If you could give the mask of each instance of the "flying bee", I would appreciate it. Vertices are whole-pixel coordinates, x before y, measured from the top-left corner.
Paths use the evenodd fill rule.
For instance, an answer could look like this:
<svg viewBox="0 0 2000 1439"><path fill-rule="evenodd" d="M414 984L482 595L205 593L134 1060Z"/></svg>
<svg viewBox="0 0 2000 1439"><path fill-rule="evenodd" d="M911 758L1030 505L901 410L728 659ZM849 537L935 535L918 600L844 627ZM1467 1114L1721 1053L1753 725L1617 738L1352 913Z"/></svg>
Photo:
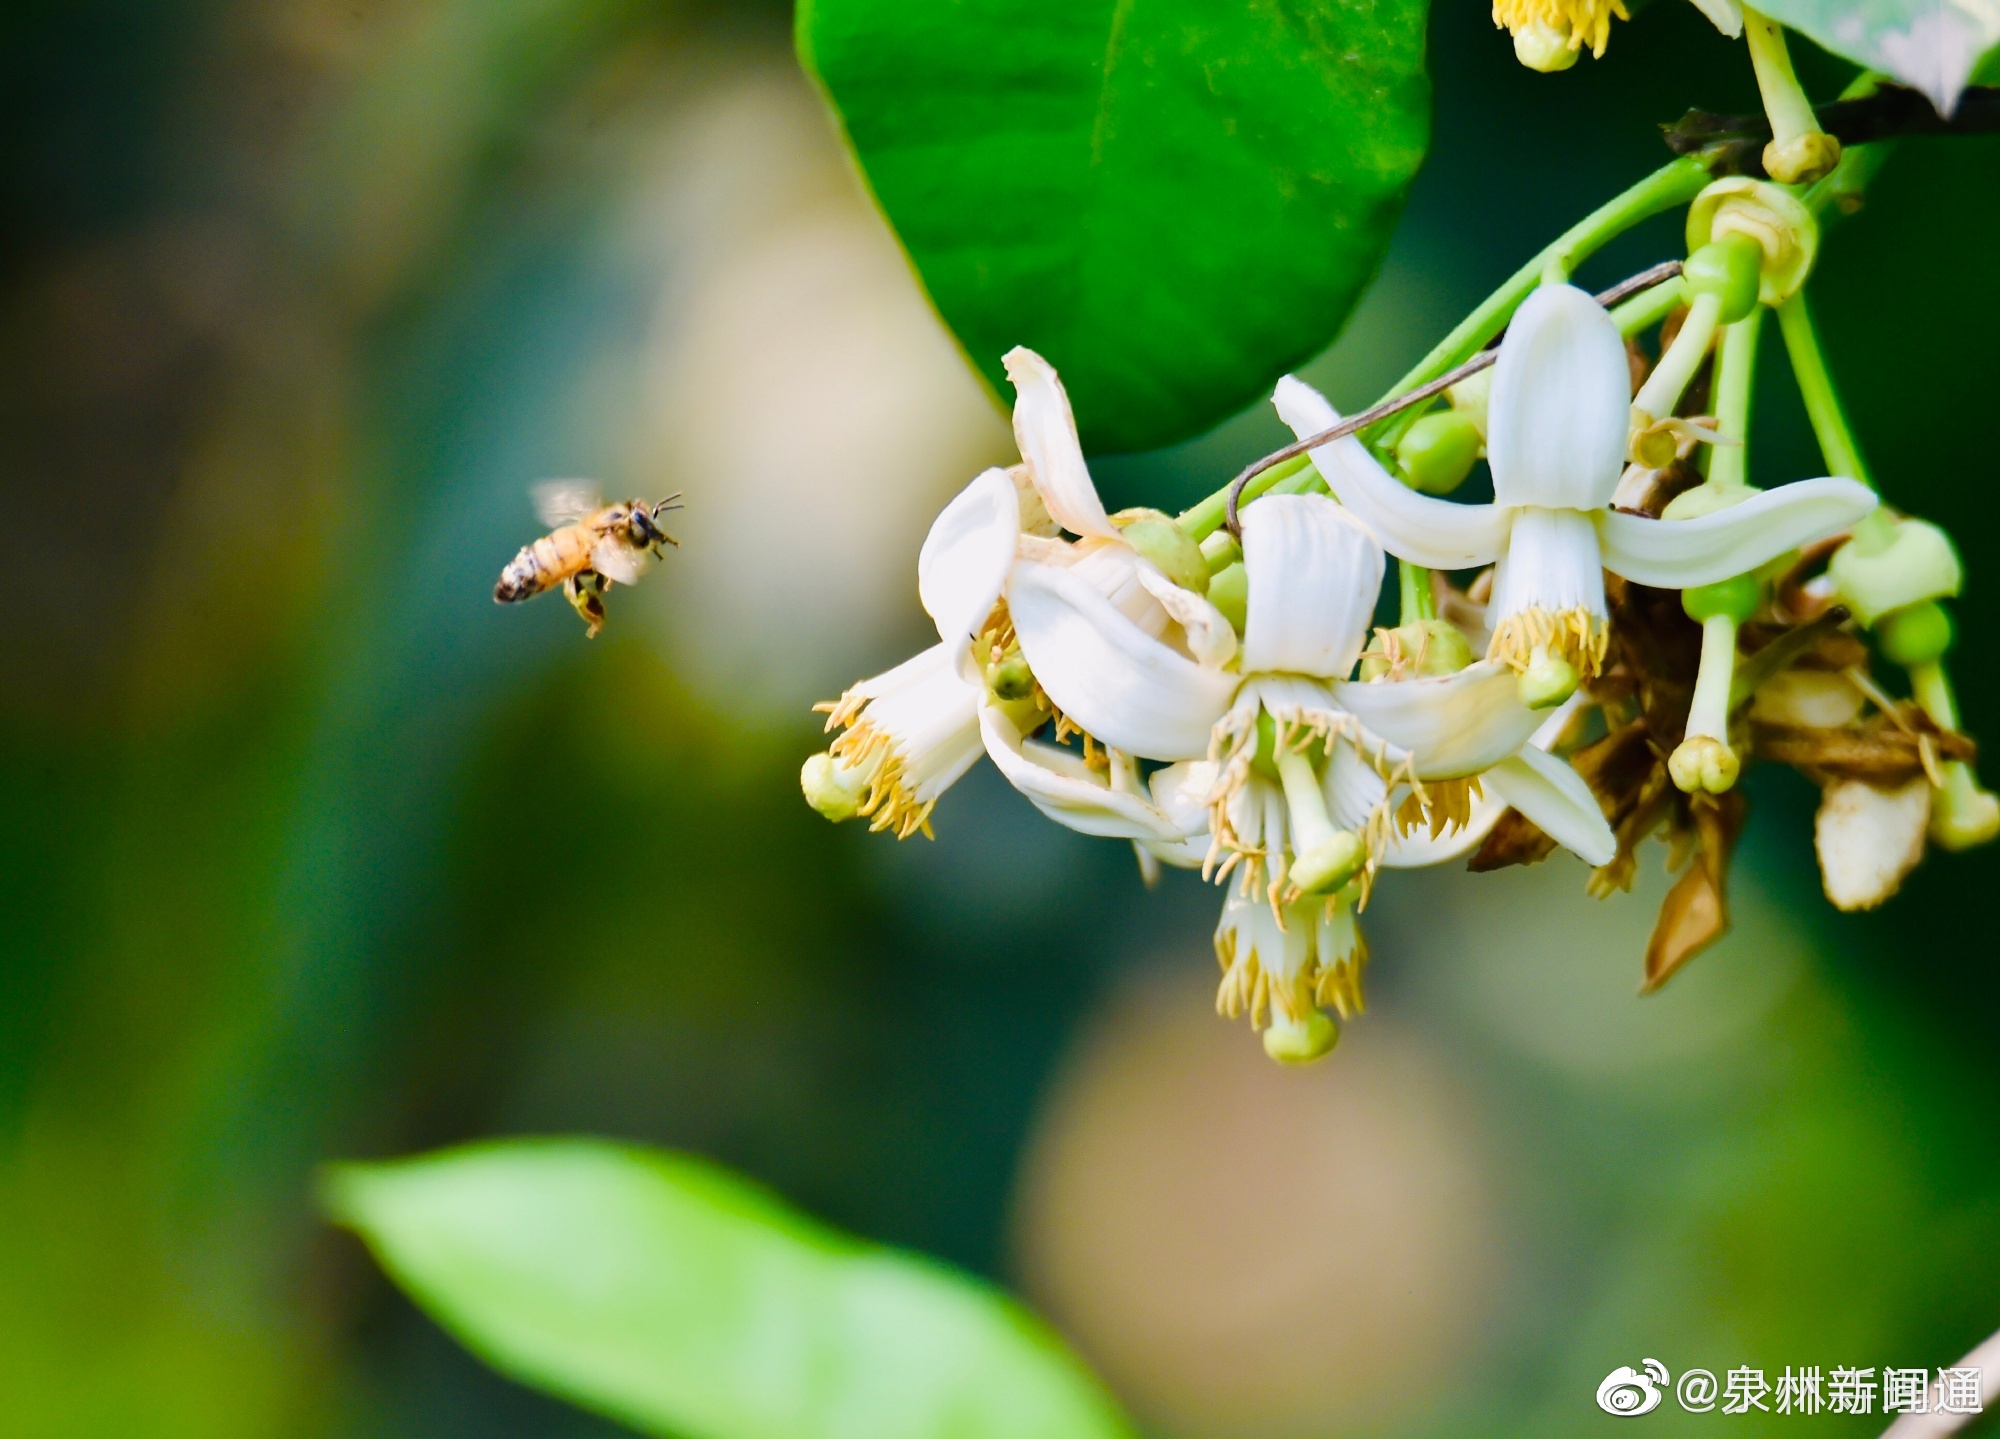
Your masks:
<svg viewBox="0 0 2000 1439"><path fill-rule="evenodd" d="M522 549L504 569L494 590L496 604L521 601L560 585L566 598L588 625L588 637L595 638L607 618L602 596L614 583L633 585L676 539L662 531L656 522L663 513L681 508L678 493L654 504L636 499L607 504L589 484L576 481L552 481L534 488L536 513L553 530Z"/></svg>

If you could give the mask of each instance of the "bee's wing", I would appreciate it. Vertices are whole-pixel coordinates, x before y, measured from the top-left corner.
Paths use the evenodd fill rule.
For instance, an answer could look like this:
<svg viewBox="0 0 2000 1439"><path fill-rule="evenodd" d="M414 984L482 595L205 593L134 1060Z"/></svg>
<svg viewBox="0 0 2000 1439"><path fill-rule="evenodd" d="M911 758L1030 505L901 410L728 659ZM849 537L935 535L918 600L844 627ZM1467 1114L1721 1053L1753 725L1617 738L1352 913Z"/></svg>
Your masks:
<svg viewBox="0 0 2000 1439"><path fill-rule="evenodd" d="M598 540L591 553L591 567L608 579L628 586L636 583L654 562L654 556L646 549L632 545L621 536L606 535Z"/></svg>
<svg viewBox="0 0 2000 1439"><path fill-rule="evenodd" d="M542 522L554 528L573 523L601 508L603 501L598 487L588 480L561 479L545 481L534 486L531 492L536 513Z"/></svg>

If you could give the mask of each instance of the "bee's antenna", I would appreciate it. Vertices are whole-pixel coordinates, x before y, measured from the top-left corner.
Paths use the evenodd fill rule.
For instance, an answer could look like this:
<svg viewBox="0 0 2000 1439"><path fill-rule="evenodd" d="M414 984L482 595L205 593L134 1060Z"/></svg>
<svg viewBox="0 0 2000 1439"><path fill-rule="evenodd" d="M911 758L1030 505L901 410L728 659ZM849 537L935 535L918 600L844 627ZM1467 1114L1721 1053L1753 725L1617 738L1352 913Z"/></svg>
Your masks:
<svg viewBox="0 0 2000 1439"><path fill-rule="evenodd" d="M670 511L679 510L685 507L678 502L682 497L682 492L676 492L660 501L651 508L651 516L656 519L662 514Z"/></svg>

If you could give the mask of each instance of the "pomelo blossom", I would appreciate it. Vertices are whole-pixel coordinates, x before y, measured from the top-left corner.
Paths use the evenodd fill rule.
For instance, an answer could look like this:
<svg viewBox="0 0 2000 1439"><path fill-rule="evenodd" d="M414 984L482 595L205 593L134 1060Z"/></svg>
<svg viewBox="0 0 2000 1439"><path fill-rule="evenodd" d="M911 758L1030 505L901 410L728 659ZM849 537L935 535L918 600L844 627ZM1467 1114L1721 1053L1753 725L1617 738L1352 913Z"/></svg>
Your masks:
<svg viewBox="0 0 2000 1439"><path fill-rule="evenodd" d="M1231 885L1216 942L1225 973L1217 1004L1227 1013L1249 1013L1274 1057L1302 1061L1326 1052L1336 1035L1322 1003L1344 1014L1358 1006L1361 948L1351 912L1395 835L1391 795L1406 788L1421 818L1436 804L1457 805L1485 784L1595 864L1610 858L1615 845L1586 786L1560 759L1522 749L1543 718L1519 703L1511 671L1490 661L1433 678L1359 683L1348 680L1364 643L1384 568L1382 549L1356 517L1322 495L1269 496L1244 509L1242 539L1248 591L1243 643L1230 668L1207 665L1134 624L1066 568L1026 560L1015 565L1005 585L1008 608L1025 657L1056 707L1106 744L1150 758L1213 765L1206 801L1210 872Z"/></svg>
<svg viewBox="0 0 2000 1439"><path fill-rule="evenodd" d="M1542 286L1519 307L1501 345L1487 408L1487 450L1495 497L1491 504L1461 504L1417 494L1386 471L1354 436L1313 448L1312 460L1336 496L1366 522L1390 552L1414 564L1449 570L1495 563L1489 656L1521 674L1522 700L1537 707L1559 703L1603 663L1608 628L1602 576L1605 568L1643 585L1684 590L1748 572L1785 551L1846 529L1876 506L1875 494L1856 479L1834 477L1793 482L1693 519L1665 521L1614 511L1610 502L1626 461L1631 397L1628 362L1616 322L1586 293L1565 283ZM1273 397L1280 415L1302 438L1332 428L1340 418L1322 395L1294 377L1285 377Z"/></svg>
<svg viewBox="0 0 2000 1439"><path fill-rule="evenodd" d="M1134 840L1172 862L1183 862L1187 829L1153 800L1153 787L1175 796L1187 782L1186 770L1142 781L1129 752L1103 749L1085 732L1083 755L1026 737L1049 722L1063 738L1078 727L1050 710L1014 646L1012 623L1003 596L1008 577L1023 558L1064 575L1111 612L1192 663L1217 672L1233 655L1237 641L1226 620L1200 595L1169 578L1168 572L1206 584L1206 566L1193 542L1149 511L1114 520L1106 514L1085 464L1068 401L1055 371L1031 351L1016 348L1004 360L1018 391L1013 424L1024 462L1010 470L989 469L974 479L935 519L918 557L918 593L940 636L938 644L822 706L840 737L805 763L800 780L809 802L831 820L864 817L901 837L929 830L929 815L939 796L985 753L1035 805L1076 830Z"/></svg>

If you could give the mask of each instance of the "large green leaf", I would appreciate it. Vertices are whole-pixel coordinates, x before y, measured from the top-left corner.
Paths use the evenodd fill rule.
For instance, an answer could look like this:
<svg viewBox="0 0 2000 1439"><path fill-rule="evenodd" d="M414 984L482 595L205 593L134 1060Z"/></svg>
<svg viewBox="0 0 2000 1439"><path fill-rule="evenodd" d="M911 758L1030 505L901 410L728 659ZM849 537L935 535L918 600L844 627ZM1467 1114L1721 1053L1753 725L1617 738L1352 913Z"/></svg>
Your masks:
<svg viewBox="0 0 2000 1439"><path fill-rule="evenodd" d="M2000 43L2000 0L1760 0L1759 8L1781 22L1804 33L1825 48L1870 69L1881 71L1928 95L1941 112L1948 115L1983 57Z"/></svg>
<svg viewBox="0 0 2000 1439"><path fill-rule="evenodd" d="M1378 261L1427 141L1429 88L1424 69L1425 0L799 0L799 53L829 95L861 166L941 313L978 367L1001 386L1000 355L1018 343L1041 351L1062 373L1090 449L1137 449L1185 438L1253 400L1280 374L1328 344Z"/></svg>
<svg viewBox="0 0 2000 1439"><path fill-rule="evenodd" d="M1105 1439L1129 1432L1097 1384L1045 1329L1005 1297L932 1263L857 1242L823 1228L738 1178L698 1160L591 1140L495 1143L387 1165L340 1167L327 1181L328 1210L362 1235L397 1282L469 1347L506 1373L656 1435L701 1439Z"/></svg>

